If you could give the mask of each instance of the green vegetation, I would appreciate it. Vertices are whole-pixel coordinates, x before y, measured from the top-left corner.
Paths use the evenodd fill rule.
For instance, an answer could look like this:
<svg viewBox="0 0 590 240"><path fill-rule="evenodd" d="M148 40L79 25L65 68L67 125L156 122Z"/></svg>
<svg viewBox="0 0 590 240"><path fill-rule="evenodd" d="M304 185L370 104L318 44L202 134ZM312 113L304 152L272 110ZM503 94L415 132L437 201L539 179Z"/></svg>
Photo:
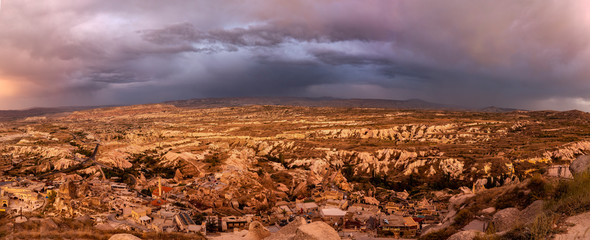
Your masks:
<svg viewBox="0 0 590 240"><path fill-rule="evenodd" d="M139 172L142 172L146 178L150 178L159 176L165 178L173 178L175 174L177 168L171 167L164 167L159 164L161 157L155 150L149 150L142 153L133 155L131 162L134 166L130 169L124 169L128 172L134 174L134 176L139 176Z"/></svg>

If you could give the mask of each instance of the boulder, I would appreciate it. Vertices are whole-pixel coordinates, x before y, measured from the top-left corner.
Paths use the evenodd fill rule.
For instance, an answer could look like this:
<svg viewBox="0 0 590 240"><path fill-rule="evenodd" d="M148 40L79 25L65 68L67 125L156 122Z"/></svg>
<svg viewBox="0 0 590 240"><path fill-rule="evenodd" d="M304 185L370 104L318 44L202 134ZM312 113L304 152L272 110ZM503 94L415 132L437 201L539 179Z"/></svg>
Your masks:
<svg viewBox="0 0 590 240"><path fill-rule="evenodd" d="M496 232L500 232L512 229L515 226L520 222L520 211L516 208L508 208L500 210L494 214L492 220L491 224L492 223L496 231Z"/></svg>
<svg viewBox="0 0 590 240"><path fill-rule="evenodd" d="M582 155L572 162L569 168L571 172L574 176L585 172L590 168L590 156L586 155Z"/></svg>
<svg viewBox="0 0 590 240"><path fill-rule="evenodd" d="M253 240L261 240L269 236L270 236L270 231L263 226L259 221L254 221L250 223L249 228L248 234L246 235L246 239Z"/></svg>
<svg viewBox="0 0 590 240"><path fill-rule="evenodd" d="M307 224L306 220L304 218L300 217L296 217L296 219L290 223L283 227L277 232L273 234L265 240L274 240L291 239L294 237L299 227Z"/></svg>
<svg viewBox="0 0 590 240"><path fill-rule="evenodd" d="M472 240L479 236L483 235L484 233L480 231L470 230L468 231L464 231L458 232L450 236L447 240Z"/></svg>
<svg viewBox="0 0 590 240"><path fill-rule="evenodd" d="M496 210L496 208L492 207L488 207L490 208L486 208L482 210L481 211L482 214L493 214Z"/></svg>
<svg viewBox="0 0 590 240"><path fill-rule="evenodd" d="M318 222L314 222L309 224L303 225L298 228L293 240L340 240L338 233L334 229L324 222Z"/></svg>
<svg viewBox="0 0 590 240"><path fill-rule="evenodd" d="M115 234L110 237L109 240L141 240L141 239L133 235L129 234Z"/></svg>
<svg viewBox="0 0 590 240"><path fill-rule="evenodd" d="M468 231L472 230L477 231L485 231L486 223L486 222L476 219L474 219L465 226L461 230Z"/></svg>
<svg viewBox="0 0 590 240"><path fill-rule="evenodd" d="M521 211L520 216L521 221L525 224L529 224L534 222L538 215L542 214L543 210L544 201L542 200L537 200Z"/></svg>

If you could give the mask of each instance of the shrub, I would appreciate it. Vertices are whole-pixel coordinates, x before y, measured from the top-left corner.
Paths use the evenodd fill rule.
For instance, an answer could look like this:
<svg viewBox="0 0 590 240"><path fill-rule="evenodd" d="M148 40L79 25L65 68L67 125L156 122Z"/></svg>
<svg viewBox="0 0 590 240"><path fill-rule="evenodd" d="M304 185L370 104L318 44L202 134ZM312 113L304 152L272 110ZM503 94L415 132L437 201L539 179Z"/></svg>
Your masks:
<svg viewBox="0 0 590 240"><path fill-rule="evenodd" d="M534 200L533 196L531 194L527 194L524 189L523 189L517 187L510 190L504 194L499 196L496 200L494 207L498 209L502 209L511 207L515 207L522 208L527 206L531 204Z"/></svg>
<svg viewBox="0 0 590 240"><path fill-rule="evenodd" d="M529 229L521 226L513 229L507 232L507 233L500 237L500 239L505 240L529 240L533 239Z"/></svg>
<svg viewBox="0 0 590 240"><path fill-rule="evenodd" d="M528 185L529 188L534 189L540 194L534 197L547 196L551 196L554 198L545 207L545 211L537 217L533 223L525 227L518 227L505 234L502 239L547 239L553 232L553 227L560 218L561 214L569 216L590 210L590 184L590 173L579 175L572 181L560 181L553 188L546 181L540 182L538 178L533 177ZM552 189L552 194L548 189Z"/></svg>
<svg viewBox="0 0 590 240"><path fill-rule="evenodd" d="M529 183L527 184L527 188L531 190L531 194L533 199L536 200L543 199L549 196L551 192L551 184L541 176L541 175L537 174L531 178Z"/></svg>
<svg viewBox="0 0 590 240"><path fill-rule="evenodd" d="M562 213L567 215L571 215L590 210L590 188L587 186L590 186L590 173L586 173L575 176L577 177L573 180L568 182L563 182L559 183L554 194L555 199L551 204L550 209L558 213Z"/></svg>
<svg viewBox="0 0 590 240"><path fill-rule="evenodd" d="M530 229L531 239L544 239L552 233L553 224L554 224L556 219L556 215L554 213L550 212L545 212L536 218L532 225L531 224Z"/></svg>
<svg viewBox="0 0 590 240"><path fill-rule="evenodd" d="M454 218L455 222L454 224L461 227L467 225L474 217L474 215L470 209L466 208L462 209L461 209Z"/></svg>

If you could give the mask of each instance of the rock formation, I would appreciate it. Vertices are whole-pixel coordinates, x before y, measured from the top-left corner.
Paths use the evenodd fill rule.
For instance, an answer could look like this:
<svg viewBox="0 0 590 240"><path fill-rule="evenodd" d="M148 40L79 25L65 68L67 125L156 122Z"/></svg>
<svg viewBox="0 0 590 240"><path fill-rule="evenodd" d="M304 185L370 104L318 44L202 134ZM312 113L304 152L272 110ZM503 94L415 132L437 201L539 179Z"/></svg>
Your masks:
<svg viewBox="0 0 590 240"><path fill-rule="evenodd" d="M450 236L447 240L472 240L479 236L485 235L484 234L484 233L480 231L470 230L468 231L464 231L458 232Z"/></svg>
<svg viewBox="0 0 590 240"><path fill-rule="evenodd" d="M571 163L570 167L569 167L571 172L574 176L585 172L590 168L590 156L586 155L581 155L583 156L580 156L575 160Z"/></svg>
<svg viewBox="0 0 590 240"><path fill-rule="evenodd" d="M109 240L141 240L141 239L133 235L129 234L115 234L110 237Z"/></svg>
<svg viewBox="0 0 590 240"><path fill-rule="evenodd" d="M520 219L520 211L516 208L508 208L497 211L494 215L491 222L496 231L497 232L501 232L506 231L511 229L519 223Z"/></svg>
<svg viewBox="0 0 590 240"><path fill-rule="evenodd" d="M338 233L334 229L324 222L311 222L313 223L303 225L298 228L294 237L293 240L340 240Z"/></svg>
<svg viewBox="0 0 590 240"><path fill-rule="evenodd" d="M245 238L251 240L261 240L271 235L271 234L268 229L265 228L261 223L257 221L254 221L250 223L248 233Z"/></svg>

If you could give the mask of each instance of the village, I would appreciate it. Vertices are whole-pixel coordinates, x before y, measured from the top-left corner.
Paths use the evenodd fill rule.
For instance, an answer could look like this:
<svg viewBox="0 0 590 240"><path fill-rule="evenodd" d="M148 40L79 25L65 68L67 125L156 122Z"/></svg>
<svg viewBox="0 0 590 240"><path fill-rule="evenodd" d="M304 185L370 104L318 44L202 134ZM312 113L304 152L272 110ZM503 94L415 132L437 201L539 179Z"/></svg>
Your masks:
<svg viewBox="0 0 590 240"><path fill-rule="evenodd" d="M225 184L210 176L204 183L201 179L180 183L171 179L154 178L150 181L151 191L138 191L119 181L118 176L107 179L97 177L85 179L76 174L62 174L51 181L39 181L32 177L4 177L0 181L0 211L15 218L15 223L47 217L88 218L94 221L96 229L107 230L120 229L138 231L201 233L209 238L246 229L252 221L259 221L271 232L276 232L296 218L302 218L309 222L322 221L333 227L342 238L361 234L376 237L403 238L416 238L423 227L439 223L447 208L446 203L433 201L425 198L418 200L409 200L407 191L396 193L390 202L381 202L370 196L365 196L360 191L352 192L343 191L335 187L316 186L311 197L289 201L280 198L264 211L242 206L236 201L216 201L209 207L197 207L192 204L190 192L206 184L210 190L223 188Z"/></svg>

